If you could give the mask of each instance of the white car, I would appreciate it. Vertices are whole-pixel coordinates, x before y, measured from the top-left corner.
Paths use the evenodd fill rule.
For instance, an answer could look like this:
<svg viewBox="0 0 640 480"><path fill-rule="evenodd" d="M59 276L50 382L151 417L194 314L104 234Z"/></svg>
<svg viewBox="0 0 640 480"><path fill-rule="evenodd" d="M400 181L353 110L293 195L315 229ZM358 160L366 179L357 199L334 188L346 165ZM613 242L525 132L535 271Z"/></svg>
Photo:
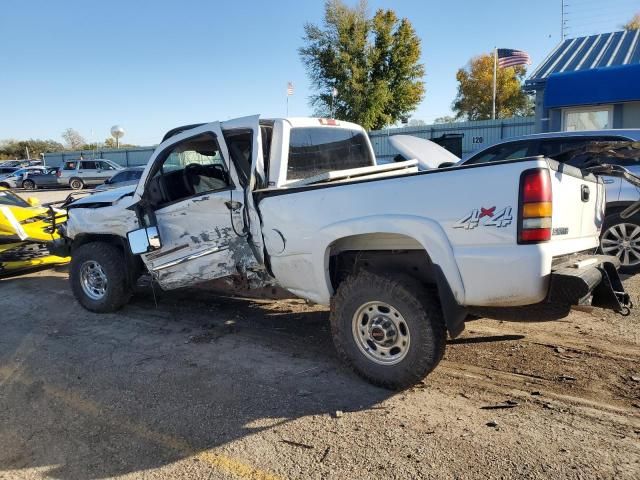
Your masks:
<svg viewBox="0 0 640 480"><path fill-rule="evenodd" d="M343 121L309 118L262 120L257 116L175 129L167 134L150 159L138 184L91 195L68 204L68 222L60 230L63 238L52 250L61 256L71 253L70 284L79 304L94 312L113 312L127 303L139 274L146 269L163 289L174 289L217 278L236 276L253 286L276 284L309 301L331 306L331 330L338 353L363 377L383 387L401 388L420 380L436 366L444 354L447 335L459 336L469 315L482 315L510 319L546 319L567 316L571 305L590 300L593 305L627 313L630 303L617 274L618 259L594 254L604 217L605 187L595 176L541 157L470 166L418 171L416 160L377 166L367 134L360 126Z"/></svg>

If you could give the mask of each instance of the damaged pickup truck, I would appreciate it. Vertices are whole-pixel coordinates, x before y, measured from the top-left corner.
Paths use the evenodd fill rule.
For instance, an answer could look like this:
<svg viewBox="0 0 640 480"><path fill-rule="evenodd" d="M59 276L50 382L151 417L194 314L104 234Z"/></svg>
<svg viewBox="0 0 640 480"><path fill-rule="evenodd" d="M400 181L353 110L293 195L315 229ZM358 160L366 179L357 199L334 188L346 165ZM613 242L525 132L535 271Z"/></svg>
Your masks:
<svg viewBox="0 0 640 480"><path fill-rule="evenodd" d="M415 160L378 166L367 134L359 125L335 120L303 118L264 120L254 117L182 127L168 132L147 165L138 184L92 195L67 204L68 221L60 230L63 237L55 250L62 255L72 254L70 281L73 293L82 306L94 312L113 312L128 302L138 277L146 270L163 289L174 289L221 277L239 277L252 286L278 285L298 296L331 307L331 329L337 351L361 376L380 386L399 389L417 382L436 367L444 353L447 335L459 336L466 320L478 315L517 320L546 320L567 315L571 305L583 303L627 313L630 302L617 274L618 258L596 254L604 212L604 186L597 176L541 156L486 164L418 171Z"/></svg>

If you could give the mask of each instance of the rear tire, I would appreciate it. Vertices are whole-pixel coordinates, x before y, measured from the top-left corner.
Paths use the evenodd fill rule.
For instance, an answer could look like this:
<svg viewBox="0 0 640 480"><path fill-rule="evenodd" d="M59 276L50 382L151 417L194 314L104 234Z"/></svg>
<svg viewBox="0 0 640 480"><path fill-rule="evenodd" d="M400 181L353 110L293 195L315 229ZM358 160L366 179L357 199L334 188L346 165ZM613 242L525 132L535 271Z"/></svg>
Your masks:
<svg viewBox="0 0 640 480"><path fill-rule="evenodd" d="M32 190L36 189L36 185L34 181L32 180L27 180L29 179L22 181L22 188L26 190Z"/></svg>
<svg viewBox="0 0 640 480"><path fill-rule="evenodd" d="M339 356L361 376L375 385L394 390L408 387L420 381L436 367L444 355L446 343L446 330L443 316L436 291L427 289L410 276L400 275L388 278L364 270L345 279L340 285L332 301L330 318L333 340Z"/></svg>
<svg viewBox="0 0 640 480"><path fill-rule="evenodd" d="M103 313L116 311L126 304L131 297L132 293L127 276L126 265L123 252L113 245L103 242L91 242L83 245L73 252L70 270L70 278L71 286L74 296L83 307L93 312Z"/></svg>
<svg viewBox="0 0 640 480"><path fill-rule="evenodd" d="M621 264L619 271L626 274L634 274L640 272L640 215L635 215L626 219L621 218L619 213L614 213L606 217L603 224L600 242L601 250L603 254L619 257Z"/></svg>
<svg viewBox="0 0 640 480"><path fill-rule="evenodd" d="M74 190L80 190L84 188L84 183L81 179L77 178L72 178L69 183L70 188Z"/></svg>

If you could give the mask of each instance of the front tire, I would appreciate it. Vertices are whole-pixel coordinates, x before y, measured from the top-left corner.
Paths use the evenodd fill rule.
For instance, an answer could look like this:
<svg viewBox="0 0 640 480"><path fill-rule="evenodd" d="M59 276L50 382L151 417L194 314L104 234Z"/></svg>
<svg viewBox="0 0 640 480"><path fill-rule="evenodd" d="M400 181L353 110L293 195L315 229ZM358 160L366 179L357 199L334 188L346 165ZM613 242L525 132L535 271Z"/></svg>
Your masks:
<svg viewBox="0 0 640 480"><path fill-rule="evenodd" d="M131 289L127 277L125 259L122 251L113 245L102 242L91 242L83 245L73 252L70 270L70 278L71 286L74 296L83 307L92 312L104 313L117 311L128 302L131 296Z"/></svg>
<svg viewBox="0 0 640 480"><path fill-rule="evenodd" d="M621 264L619 271L626 274L634 274L640 271L640 215L635 215L626 219L621 218L619 212L606 217L603 226L600 240L601 250L603 254L619 257Z"/></svg>
<svg viewBox="0 0 640 480"><path fill-rule="evenodd" d="M74 190L80 190L84 188L84 183L81 179L77 178L72 178L69 183L70 188Z"/></svg>
<svg viewBox="0 0 640 480"><path fill-rule="evenodd" d="M443 357L446 343L446 331L442 312L436 292L428 290L416 280L408 276L400 275L388 278L364 270L349 277L341 283L332 301L331 316L331 327L334 344L341 359L351 366L359 375L375 385L394 390L408 387L420 381L435 368Z"/></svg>
<svg viewBox="0 0 640 480"><path fill-rule="evenodd" d="M36 185L34 181L32 180L27 180L29 179L22 181L22 188L26 190L34 190L36 187Z"/></svg>

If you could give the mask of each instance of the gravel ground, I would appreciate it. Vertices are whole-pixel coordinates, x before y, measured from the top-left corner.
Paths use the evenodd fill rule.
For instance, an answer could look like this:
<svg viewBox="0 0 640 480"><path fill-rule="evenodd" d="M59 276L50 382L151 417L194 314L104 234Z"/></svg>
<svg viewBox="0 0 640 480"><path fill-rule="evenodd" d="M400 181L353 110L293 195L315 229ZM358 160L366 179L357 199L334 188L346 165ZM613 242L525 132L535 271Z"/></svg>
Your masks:
<svg viewBox="0 0 640 480"><path fill-rule="evenodd" d="M487 320L471 321L462 337L449 341L445 360L423 383L398 394L367 385L338 362L331 343L326 309L297 300L255 300L216 295L202 288L161 293L142 286L130 304L116 314L95 315L84 310L72 298L64 269L44 271L0 281L0 478L201 478L214 479L505 478L640 479L640 333L638 309L628 318L599 311L577 311L561 321L541 323L509 323ZM640 277L625 280L635 300L640 295Z"/></svg>

